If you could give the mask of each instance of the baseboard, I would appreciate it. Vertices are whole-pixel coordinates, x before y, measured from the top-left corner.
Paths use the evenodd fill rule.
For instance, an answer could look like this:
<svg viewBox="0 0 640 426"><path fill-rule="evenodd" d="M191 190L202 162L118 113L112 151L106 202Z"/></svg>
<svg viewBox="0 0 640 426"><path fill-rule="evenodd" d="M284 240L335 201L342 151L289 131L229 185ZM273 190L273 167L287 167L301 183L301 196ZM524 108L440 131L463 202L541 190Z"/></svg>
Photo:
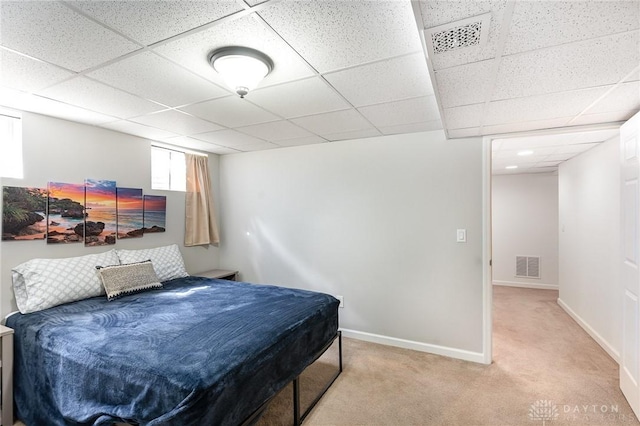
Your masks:
<svg viewBox="0 0 640 426"><path fill-rule="evenodd" d="M610 344L576 313L563 301L558 297L557 302L569 316L570 316L600 345L619 365L620 361L620 355L618 351L613 348Z"/></svg>
<svg viewBox="0 0 640 426"><path fill-rule="evenodd" d="M341 329L344 337L392 346L420 351L449 357L484 364L485 362L483 353L475 352L419 342L402 339L359 331L346 329Z"/></svg>
<svg viewBox="0 0 640 426"><path fill-rule="evenodd" d="M495 280L492 282L494 286L504 286L525 288L538 289L559 290L559 286L556 284L531 283L527 283L504 281L499 281Z"/></svg>

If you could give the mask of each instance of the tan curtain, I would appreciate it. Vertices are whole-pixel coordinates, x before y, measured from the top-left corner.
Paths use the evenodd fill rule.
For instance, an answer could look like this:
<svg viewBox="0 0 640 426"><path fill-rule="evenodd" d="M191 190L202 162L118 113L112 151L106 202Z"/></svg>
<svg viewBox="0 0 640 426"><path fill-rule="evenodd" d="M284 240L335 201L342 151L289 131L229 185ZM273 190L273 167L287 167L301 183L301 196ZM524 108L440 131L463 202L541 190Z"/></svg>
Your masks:
<svg viewBox="0 0 640 426"><path fill-rule="evenodd" d="M214 209L211 180L208 165L208 157L204 156L185 153L186 165L186 195L185 218L185 246L210 245L217 245L219 242L219 238Z"/></svg>

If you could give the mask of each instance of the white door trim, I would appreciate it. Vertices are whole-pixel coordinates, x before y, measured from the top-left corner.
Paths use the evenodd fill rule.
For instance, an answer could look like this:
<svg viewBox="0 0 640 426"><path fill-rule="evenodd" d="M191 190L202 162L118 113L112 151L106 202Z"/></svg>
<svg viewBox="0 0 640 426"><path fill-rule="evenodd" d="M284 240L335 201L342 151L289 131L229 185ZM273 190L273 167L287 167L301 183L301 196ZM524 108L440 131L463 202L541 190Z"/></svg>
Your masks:
<svg viewBox="0 0 640 426"><path fill-rule="evenodd" d="M492 273L492 232L491 223L492 219L491 212L491 189L492 169L491 165L492 157L492 137L483 137L482 159L483 181L482 185L483 191L483 223L482 227L483 241L482 257L483 261L483 364L491 364L492 360L492 296L493 292Z"/></svg>

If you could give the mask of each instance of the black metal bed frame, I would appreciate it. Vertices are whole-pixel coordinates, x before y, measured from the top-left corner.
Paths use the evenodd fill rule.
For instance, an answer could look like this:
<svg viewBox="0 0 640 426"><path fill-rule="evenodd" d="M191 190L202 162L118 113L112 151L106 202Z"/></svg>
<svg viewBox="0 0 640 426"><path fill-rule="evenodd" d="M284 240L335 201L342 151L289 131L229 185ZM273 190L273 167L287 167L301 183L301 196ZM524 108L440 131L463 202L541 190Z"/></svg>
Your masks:
<svg viewBox="0 0 640 426"><path fill-rule="evenodd" d="M312 410L343 371L342 342L342 332L339 330L335 336L321 349L314 359L309 365L311 365L321 357L334 343L338 338L339 364L338 371L334 374L324 387L314 399L306 410L300 414L300 387L299 382L300 376L298 376L292 381L293 387L293 414L294 426L300 426ZM265 402L246 419L241 424L241 426L247 426L251 425L258 420L271 401L275 398L276 394Z"/></svg>

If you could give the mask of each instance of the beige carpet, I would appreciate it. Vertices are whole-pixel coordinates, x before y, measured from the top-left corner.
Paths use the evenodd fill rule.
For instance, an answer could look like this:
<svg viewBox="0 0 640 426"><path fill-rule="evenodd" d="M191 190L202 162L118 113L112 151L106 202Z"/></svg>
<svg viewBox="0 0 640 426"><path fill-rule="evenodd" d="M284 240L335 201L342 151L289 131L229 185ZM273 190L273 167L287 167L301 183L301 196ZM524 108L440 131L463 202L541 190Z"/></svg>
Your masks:
<svg viewBox="0 0 640 426"><path fill-rule="evenodd" d="M373 344L351 339L344 339L344 371L306 420L305 425L569 425L639 424L618 387L618 366L556 303L557 291L494 287L494 363L488 366L408 350ZM286 388L274 401L260 421L260 425L291 425L291 388ZM331 369L336 354L329 354L302 379L303 390L318 382L317 377Z"/></svg>

